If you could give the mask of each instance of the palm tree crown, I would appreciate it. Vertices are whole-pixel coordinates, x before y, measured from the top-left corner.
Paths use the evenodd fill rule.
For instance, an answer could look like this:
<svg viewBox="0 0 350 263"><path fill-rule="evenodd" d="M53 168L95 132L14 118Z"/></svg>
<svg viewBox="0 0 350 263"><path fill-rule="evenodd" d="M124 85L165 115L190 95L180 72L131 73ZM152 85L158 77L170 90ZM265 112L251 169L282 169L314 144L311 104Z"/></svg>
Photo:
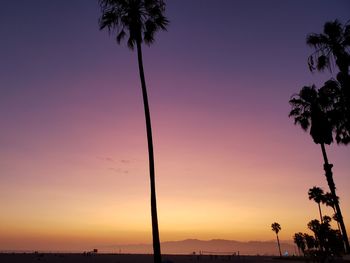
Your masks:
<svg viewBox="0 0 350 263"><path fill-rule="evenodd" d="M323 202L324 202L324 192L321 188L314 186L313 188L309 189L308 193L309 199L310 200L314 200L318 205L319 211L321 222L323 222L323 218L320 203Z"/></svg>
<svg viewBox="0 0 350 263"><path fill-rule="evenodd" d="M322 189L318 187L314 186L313 188L309 189L308 193L309 199L309 200L313 200L317 203L319 204L320 203L323 201L324 201L324 193L323 189Z"/></svg>
<svg viewBox="0 0 350 263"><path fill-rule="evenodd" d="M99 21L100 29L106 28L110 31L116 31L117 33L116 39L119 44L124 38L128 36L127 44L130 49L134 49L134 47L137 42L141 43L143 42L149 45L153 43L155 33L160 29L165 30L169 22L163 13L164 13L165 5L162 0L99 0L100 8L101 6L102 15Z"/></svg>
<svg viewBox="0 0 350 263"><path fill-rule="evenodd" d="M334 209L335 209L335 202L333 198L333 195L329 192L328 192L323 195L323 199L322 201L325 205L330 207ZM337 196L336 198L339 203L339 197Z"/></svg>
<svg viewBox="0 0 350 263"><path fill-rule="evenodd" d="M308 61L309 67L311 71L317 70L322 71L327 68L331 71L335 65L338 67L339 71L336 78L340 87L336 95L336 101L334 101L333 124L336 128L336 137L337 143L348 144L350 143L350 77L349 73L350 59L350 27L349 20L344 26L337 20L325 23L322 34L309 34L307 37L307 44L314 48L316 50L309 56Z"/></svg>
<svg viewBox="0 0 350 263"><path fill-rule="evenodd" d="M277 235L281 229L281 227L279 223L275 222L271 225L272 231L274 231Z"/></svg>
<svg viewBox="0 0 350 263"><path fill-rule="evenodd" d="M316 69L320 71L324 70L326 68L331 69L332 64L336 63L340 71L344 73L348 73L348 67L350 63L349 49L350 45L350 25L345 24L344 26L337 20L325 23L324 27L323 34L315 34L315 33L307 35L307 44L314 48L315 48L315 52L309 57L308 61L311 72ZM315 59L316 61L316 67L315 64Z"/></svg>
<svg viewBox="0 0 350 263"><path fill-rule="evenodd" d="M294 117L294 123L299 125L306 131L311 126L310 130L310 134L316 144L322 144L320 143L328 144L332 143L333 139L332 134L333 129L330 121L327 114L328 112L329 101L326 96L323 96L323 93L329 94L329 91L325 89L321 89L318 91L314 85L310 86L304 86L298 94L293 95L289 102L292 107L292 109L289 114L289 117Z"/></svg>

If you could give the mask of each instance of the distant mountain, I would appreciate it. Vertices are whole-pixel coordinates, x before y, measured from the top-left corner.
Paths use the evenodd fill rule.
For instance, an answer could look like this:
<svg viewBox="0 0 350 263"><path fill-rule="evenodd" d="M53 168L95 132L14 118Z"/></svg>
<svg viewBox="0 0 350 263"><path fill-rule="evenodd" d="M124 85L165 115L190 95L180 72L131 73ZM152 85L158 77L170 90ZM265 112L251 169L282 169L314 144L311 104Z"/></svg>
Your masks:
<svg viewBox="0 0 350 263"><path fill-rule="evenodd" d="M188 239L180 241L170 241L161 243L161 249L163 254L191 254L194 252L197 254L201 253L206 254L229 254L252 255L277 255L278 253L277 243L274 241L255 241L243 242L231 240L215 239L206 241L194 239ZM121 245L113 246L113 251L118 251L122 253L136 253L145 254L152 253L152 244L135 244L133 245ZM281 247L282 253L288 252L290 254L295 253L295 247L292 242L285 241L287 242L281 242Z"/></svg>

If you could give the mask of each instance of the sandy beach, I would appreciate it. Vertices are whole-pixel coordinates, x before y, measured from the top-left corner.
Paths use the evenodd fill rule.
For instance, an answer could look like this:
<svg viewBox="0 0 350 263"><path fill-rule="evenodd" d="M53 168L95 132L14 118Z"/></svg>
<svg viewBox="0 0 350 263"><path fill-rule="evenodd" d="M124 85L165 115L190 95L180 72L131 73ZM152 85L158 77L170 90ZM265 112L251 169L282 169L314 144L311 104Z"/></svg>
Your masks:
<svg viewBox="0 0 350 263"><path fill-rule="evenodd" d="M8 253L0 254L0 262L5 263L36 263L40 262L55 263L61 263L63 262L68 263L72 262L77 263L120 263L153 263L153 255L121 254L98 254L94 255L74 254L59 254L55 253L49 254L40 254L26 253L20 254ZM258 262L262 263L301 262L296 259L290 258L283 260L269 256L250 256L206 255L163 255L163 263L174 263L213 262L224 262L247 263L253 263Z"/></svg>

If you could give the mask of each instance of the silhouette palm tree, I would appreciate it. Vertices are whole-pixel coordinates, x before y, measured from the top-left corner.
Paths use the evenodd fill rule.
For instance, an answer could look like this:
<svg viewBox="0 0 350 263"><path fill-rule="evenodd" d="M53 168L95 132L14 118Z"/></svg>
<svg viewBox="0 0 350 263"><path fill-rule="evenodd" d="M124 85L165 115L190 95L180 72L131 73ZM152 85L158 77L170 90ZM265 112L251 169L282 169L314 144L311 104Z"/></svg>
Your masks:
<svg viewBox="0 0 350 263"><path fill-rule="evenodd" d="M346 248L346 253L350 252L349 240L348 240L345 226L336 193L336 189L333 177L332 169L333 165L329 163L325 147L325 144L331 144L333 140L332 134L333 128L330 120L329 119L329 115L331 115L329 97L328 99L329 90L327 84L318 91L314 85L310 86L304 86L299 93L292 96L289 102L292 107L289 117L294 117L294 123L300 125L304 131L310 129L310 134L316 144L320 144L323 157L325 174L330 191L333 197L343 236L343 241Z"/></svg>
<svg viewBox="0 0 350 263"><path fill-rule="evenodd" d="M310 250L316 247L316 241L314 237L306 233L303 234L306 245L308 250Z"/></svg>
<svg viewBox="0 0 350 263"><path fill-rule="evenodd" d="M303 254L305 257L305 247L306 249L305 241L303 233L299 232L300 233L295 233L293 237L293 240L296 245L297 245L299 253L300 256L301 253L300 252L301 250Z"/></svg>
<svg viewBox="0 0 350 263"><path fill-rule="evenodd" d="M320 203L322 202L323 204L324 200L324 193L322 189L318 187L314 186L313 188L310 188L308 192L309 200L313 200L318 204L319 212L321 221L322 223L322 213Z"/></svg>
<svg viewBox="0 0 350 263"><path fill-rule="evenodd" d="M341 234L341 229L340 224L339 224L336 210L335 203L333 199L333 197L331 193L328 192L324 194L323 197L322 203L326 205L327 206L331 207L333 209L334 213L333 219L337 222L338 229ZM337 197L337 201L339 202L339 197Z"/></svg>
<svg viewBox="0 0 350 263"><path fill-rule="evenodd" d="M323 216L323 223L321 223L317 220L313 220L308 223L308 227L313 233L314 231L315 238L318 244L321 251L325 252L323 255L323 259L321 259L321 262L325 262L325 261L329 256L333 257L334 255L338 255L342 253L344 248L340 233L336 230L331 229L331 224L330 226L331 218L328 216Z"/></svg>
<svg viewBox="0 0 350 263"><path fill-rule="evenodd" d="M338 143L346 144L350 143L350 78L349 74L350 58L350 27L349 22L343 25L337 20L325 23L323 33L319 34L313 33L308 35L306 40L307 44L314 48L316 50L309 56L308 61L309 67L311 71L317 70L322 71L327 68L331 71L335 64L340 71L337 75L337 79L339 82L341 87L336 104L336 118L337 134L336 139Z"/></svg>
<svg viewBox="0 0 350 263"><path fill-rule="evenodd" d="M277 233L276 234L277 242L279 250L280 257L282 257L282 255L281 251L279 238L278 234L281 229L281 227L279 223L275 222L273 223L272 223L271 227L273 232Z"/></svg>
<svg viewBox="0 0 350 263"><path fill-rule="evenodd" d="M319 221L316 219L313 220L311 220L307 225L310 230L314 233L315 237L316 245L317 243L321 251L324 247L324 242L321 229L322 229L320 221Z"/></svg>
<svg viewBox="0 0 350 263"><path fill-rule="evenodd" d="M331 71L332 65L335 62L341 72L348 75L348 68L350 63L349 58L348 48L350 47L350 25L347 24L343 25L337 20L325 23L323 30L323 34L319 34L313 33L308 35L306 40L307 44L314 48L315 48L315 52L309 56L308 62L311 71L316 69L321 71L327 68ZM316 67L315 64L315 59L316 61Z"/></svg>
<svg viewBox="0 0 350 263"><path fill-rule="evenodd" d="M141 47L142 43L149 45L154 42L155 33L160 30L166 30L169 21L164 15L165 5L162 0L99 0L102 16L100 17L99 24L101 30L107 28L109 32L116 31L116 39L119 45L123 39L127 37L127 45L132 51L136 45L138 62L145 115L147 135L149 159L150 182L151 194L151 209L154 261L156 263L161 263L161 255L159 234L156 202L155 179L155 172L153 146L151 123L147 92L143 66L142 51Z"/></svg>

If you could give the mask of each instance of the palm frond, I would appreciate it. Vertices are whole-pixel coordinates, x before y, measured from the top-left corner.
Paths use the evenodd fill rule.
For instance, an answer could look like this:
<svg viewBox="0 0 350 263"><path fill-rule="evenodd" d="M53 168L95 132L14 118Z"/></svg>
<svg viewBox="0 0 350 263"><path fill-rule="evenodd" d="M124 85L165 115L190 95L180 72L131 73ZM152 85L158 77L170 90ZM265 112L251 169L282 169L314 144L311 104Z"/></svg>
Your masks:
<svg viewBox="0 0 350 263"><path fill-rule="evenodd" d="M311 72L315 70L322 71L328 68L328 70L332 72L332 68L337 66L341 72L348 72L350 57L349 51L350 41L350 28L348 24L343 25L337 20L325 23L322 35L314 33L308 35L306 39L306 43L310 46L316 50L309 56L308 61L308 65Z"/></svg>
<svg viewBox="0 0 350 263"><path fill-rule="evenodd" d="M156 32L160 30L165 30L169 22L164 15L165 9L165 3L161 0L99 0L99 4L101 9L102 14L99 23L100 29L107 28L109 32L116 32L116 39L119 44L123 39L127 38L127 46L133 50L137 42L144 42L149 45L153 43L155 38L154 37Z"/></svg>
<svg viewBox="0 0 350 263"><path fill-rule="evenodd" d="M335 21L331 22L326 22L324 26L324 32L329 38L333 39L337 39L341 38L342 32L342 24L336 19Z"/></svg>
<svg viewBox="0 0 350 263"><path fill-rule="evenodd" d="M326 36L322 34L308 34L306 42L309 46L317 48L321 48L326 45L328 44L328 40Z"/></svg>
<svg viewBox="0 0 350 263"><path fill-rule="evenodd" d="M117 35L116 39L119 45L120 41L121 43L121 40L125 38L126 34L123 28Z"/></svg>
<svg viewBox="0 0 350 263"><path fill-rule="evenodd" d="M111 31L116 28L119 24L119 17L114 11L109 9L104 12L99 21L99 25L100 29L101 30L107 27L108 30Z"/></svg>
<svg viewBox="0 0 350 263"><path fill-rule="evenodd" d="M343 42L344 46L350 46L350 25L347 25L344 30L344 38Z"/></svg>

